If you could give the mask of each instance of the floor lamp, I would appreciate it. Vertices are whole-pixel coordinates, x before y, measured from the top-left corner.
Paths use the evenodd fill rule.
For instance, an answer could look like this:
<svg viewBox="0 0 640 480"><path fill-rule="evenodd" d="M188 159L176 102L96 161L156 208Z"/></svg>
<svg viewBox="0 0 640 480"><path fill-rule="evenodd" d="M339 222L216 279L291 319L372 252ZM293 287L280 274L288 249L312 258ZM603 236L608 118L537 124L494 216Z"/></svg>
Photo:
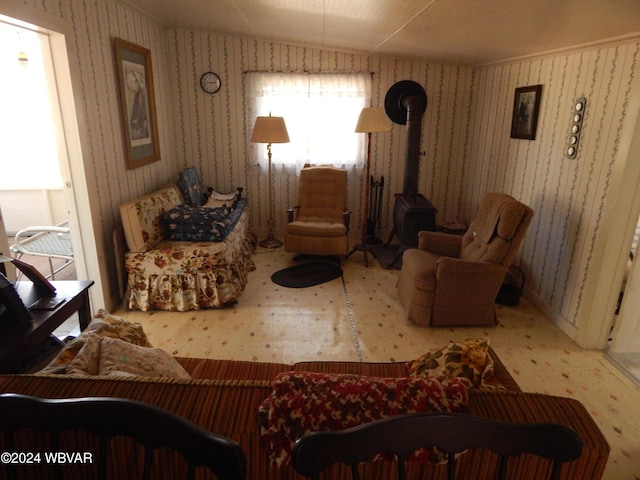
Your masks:
<svg viewBox="0 0 640 480"><path fill-rule="evenodd" d="M361 243L357 245L348 253L347 258L356 251L362 251L364 255L364 262L366 267L368 267L368 252L370 248L367 243L368 212L370 167L371 139L371 133L390 131L391 127L389 120L383 110L379 108L366 107L361 111L355 131L357 133L367 133L367 149L365 175L365 179L364 210L363 214L362 237Z"/></svg>
<svg viewBox="0 0 640 480"><path fill-rule="evenodd" d="M283 117L272 117L271 115L267 116L257 116L251 138L252 142L267 144L268 166L268 196L269 200L268 205L269 210L268 227L268 233L267 238L259 242L259 245L265 248L277 248L283 245L283 242L275 237L273 232L274 220L274 208L272 194L272 158L271 147L272 143L287 143L290 141L284 119Z"/></svg>

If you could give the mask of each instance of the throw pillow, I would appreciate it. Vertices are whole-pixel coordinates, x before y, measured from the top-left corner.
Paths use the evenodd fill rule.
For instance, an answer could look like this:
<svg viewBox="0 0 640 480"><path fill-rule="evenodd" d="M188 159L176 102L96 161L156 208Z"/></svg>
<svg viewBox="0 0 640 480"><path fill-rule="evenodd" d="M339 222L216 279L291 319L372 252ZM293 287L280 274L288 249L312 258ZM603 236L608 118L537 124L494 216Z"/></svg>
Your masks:
<svg viewBox="0 0 640 480"><path fill-rule="evenodd" d="M76 355L70 362L67 367L66 372L68 374L91 375L97 375L99 372L100 352L101 336L91 332L85 335L85 342Z"/></svg>
<svg viewBox="0 0 640 480"><path fill-rule="evenodd" d="M203 207L210 208L218 208L223 206L231 208L232 210L235 209L237 203L240 198L239 191L228 193L222 193L214 191L211 191L209 198Z"/></svg>
<svg viewBox="0 0 640 480"><path fill-rule="evenodd" d="M275 379L272 392L259 408L260 433L268 452L273 468L290 464L290 454L296 440L306 433L321 430L341 430L390 416L421 411L442 412L467 412L469 382L463 378L447 379L401 378L381 378L342 374L344 375L304 372L286 372L278 375ZM441 452L434 449L424 450L415 456L414 460L438 462L442 461Z"/></svg>
<svg viewBox="0 0 640 480"><path fill-rule="evenodd" d="M190 378L190 376L178 362L168 353L160 349L139 346L117 339L105 337L101 338L100 352L99 375L106 375L113 374L121 377L123 372L138 376L157 377Z"/></svg>
<svg viewBox="0 0 640 480"><path fill-rule="evenodd" d="M185 203L192 206L201 206L204 202L206 190L202 187L198 173L195 167L188 167L179 173L177 181L177 184L182 194Z"/></svg>
<svg viewBox="0 0 640 480"><path fill-rule="evenodd" d="M121 317L112 314L102 309L100 309L93 320L84 332L93 332L99 334L100 336L120 339L129 343L146 347L152 347L150 342L140 323L128 321Z"/></svg>
<svg viewBox="0 0 640 480"><path fill-rule="evenodd" d="M241 194L242 189L241 189L236 190L236 191L228 193L223 193L212 190L210 194L210 199L225 200L236 200L238 199L240 194Z"/></svg>
<svg viewBox="0 0 640 480"><path fill-rule="evenodd" d="M223 200L212 198L211 198L202 206L205 208L223 208L221 207L227 208L231 208L231 209L235 208L235 204L233 201L227 200Z"/></svg>
<svg viewBox="0 0 640 480"><path fill-rule="evenodd" d="M491 361L486 367L482 375L479 389L485 391L497 391L504 392L509 390L500 383L499 379L495 377L493 358Z"/></svg>
<svg viewBox="0 0 640 480"><path fill-rule="evenodd" d="M74 339L68 342L62 350L40 373L47 374L65 374L69 365L86 343L88 334L95 334L102 337L118 338L133 344L148 347L152 347L140 323L131 322L110 313L102 309L100 309L87 328Z"/></svg>
<svg viewBox="0 0 640 480"><path fill-rule="evenodd" d="M493 360L488 353L489 341L486 337L456 342L451 341L447 346L427 353L408 363L410 376L427 378L443 376L450 378L462 377L470 380L474 387L480 388L485 371L490 366L490 372L493 373Z"/></svg>

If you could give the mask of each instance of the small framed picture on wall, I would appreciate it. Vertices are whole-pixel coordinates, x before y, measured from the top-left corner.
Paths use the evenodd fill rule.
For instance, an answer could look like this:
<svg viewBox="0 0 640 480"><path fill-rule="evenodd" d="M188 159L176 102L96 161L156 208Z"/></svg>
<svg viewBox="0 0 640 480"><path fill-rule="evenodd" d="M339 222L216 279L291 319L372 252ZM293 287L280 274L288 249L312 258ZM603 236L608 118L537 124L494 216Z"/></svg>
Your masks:
<svg viewBox="0 0 640 480"><path fill-rule="evenodd" d="M512 119L511 134L511 138L534 140L536 136L536 130L542 89L542 85L532 85L534 86L520 87L515 89L515 94Z"/></svg>

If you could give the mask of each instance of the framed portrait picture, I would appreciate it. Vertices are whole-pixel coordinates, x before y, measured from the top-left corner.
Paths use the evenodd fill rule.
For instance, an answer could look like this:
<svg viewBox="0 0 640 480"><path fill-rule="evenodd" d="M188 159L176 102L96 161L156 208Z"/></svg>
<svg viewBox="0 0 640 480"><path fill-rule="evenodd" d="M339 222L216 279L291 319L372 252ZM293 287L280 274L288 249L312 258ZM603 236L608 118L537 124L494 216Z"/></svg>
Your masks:
<svg viewBox="0 0 640 480"><path fill-rule="evenodd" d="M151 56L150 50L115 37L114 45L117 69L122 121L124 133L125 147L128 168L133 169L157 161L160 157Z"/></svg>
<svg viewBox="0 0 640 480"><path fill-rule="evenodd" d="M542 84L533 86L521 87L515 89L515 96L513 110L511 130L511 138L534 140L535 138L542 88Z"/></svg>

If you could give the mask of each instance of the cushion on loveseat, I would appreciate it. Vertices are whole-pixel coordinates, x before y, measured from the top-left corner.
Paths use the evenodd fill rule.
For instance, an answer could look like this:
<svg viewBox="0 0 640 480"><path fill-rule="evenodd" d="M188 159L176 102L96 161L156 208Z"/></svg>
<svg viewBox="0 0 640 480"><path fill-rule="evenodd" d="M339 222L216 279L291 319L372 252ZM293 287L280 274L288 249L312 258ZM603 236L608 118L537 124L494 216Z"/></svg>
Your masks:
<svg viewBox="0 0 640 480"><path fill-rule="evenodd" d="M118 338L102 337L93 333L89 333L83 346L67 367L66 374L79 375L93 375L117 377L163 377L183 379L187 379L191 377L177 360L162 349L139 346Z"/></svg>
<svg viewBox="0 0 640 480"><path fill-rule="evenodd" d="M204 207L193 207L186 205L177 206L164 214L162 221L168 239L178 241L213 242L221 242L225 240L238 222L246 206L246 199L240 199L231 207L226 205L212 208Z"/></svg>
<svg viewBox="0 0 640 480"><path fill-rule="evenodd" d="M390 416L421 411L448 412L468 412L467 389L471 384L464 378L444 379L432 379L401 377L382 378L343 374L331 374L307 372L286 372L278 375L274 381L272 393L267 397L258 410L261 436L268 452L273 467L281 467L290 463L290 454L296 440L306 433L321 430L341 430ZM414 459L422 461L439 462L443 459L437 450L425 450L416 455Z"/></svg>
<svg viewBox="0 0 640 480"><path fill-rule="evenodd" d="M85 330L68 342L60 353L43 369L37 374L46 375L106 376L164 377L183 379L192 378L176 358L161 349L153 348L141 325L105 311L101 309Z"/></svg>
<svg viewBox="0 0 640 480"><path fill-rule="evenodd" d="M125 203L120 206L120 210L124 236L130 252L147 252L163 239L164 233L162 223L162 215L167 211L183 203L181 195L177 187L173 185L159 190L149 195Z"/></svg>
<svg viewBox="0 0 640 480"><path fill-rule="evenodd" d="M150 342L140 323L135 322L131 322L121 317L100 309L95 316L86 329L80 333L77 337L67 342L62 350L41 372L45 374L66 374L68 367L92 336L104 337L120 339L134 345L138 345L144 347L152 347Z"/></svg>
<svg viewBox="0 0 640 480"><path fill-rule="evenodd" d="M192 206L202 206L206 200L206 190L203 186L196 168L194 167L187 167L181 171L178 175L176 183L181 192L186 204Z"/></svg>
<svg viewBox="0 0 640 480"><path fill-rule="evenodd" d="M162 217L163 226L168 238L172 240L191 241L211 241L218 242L224 240L231 227L232 219L230 216L232 209L226 206L214 208L196 207L188 205L179 205L166 212Z"/></svg>
<svg viewBox="0 0 640 480"><path fill-rule="evenodd" d="M416 359L407 363L410 376L427 378L444 376L448 378L463 377L471 381L474 387L487 390L506 389L495 376L494 361L489 352L489 338L473 338L461 341L450 341L448 345L427 352Z"/></svg>
<svg viewBox="0 0 640 480"><path fill-rule="evenodd" d="M225 193L217 192L210 188L208 201L202 206L212 208L223 206L229 207L234 210L238 201L242 198L242 194L243 188L238 188L235 192Z"/></svg>

